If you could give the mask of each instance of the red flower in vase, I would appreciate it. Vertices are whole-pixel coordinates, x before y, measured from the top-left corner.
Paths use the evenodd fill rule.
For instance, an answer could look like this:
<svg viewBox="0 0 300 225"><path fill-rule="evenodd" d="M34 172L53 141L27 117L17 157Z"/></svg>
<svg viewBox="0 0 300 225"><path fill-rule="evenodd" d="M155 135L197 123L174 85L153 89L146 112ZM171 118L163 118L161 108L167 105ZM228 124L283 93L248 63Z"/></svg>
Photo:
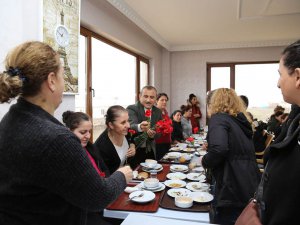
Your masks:
<svg viewBox="0 0 300 225"><path fill-rule="evenodd" d="M199 132L199 128L197 127L196 127L193 129L193 133L196 134Z"/></svg>
<svg viewBox="0 0 300 225"><path fill-rule="evenodd" d="M189 137L185 140L191 143L192 144L194 144L194 138L193 137Z"/></svg>

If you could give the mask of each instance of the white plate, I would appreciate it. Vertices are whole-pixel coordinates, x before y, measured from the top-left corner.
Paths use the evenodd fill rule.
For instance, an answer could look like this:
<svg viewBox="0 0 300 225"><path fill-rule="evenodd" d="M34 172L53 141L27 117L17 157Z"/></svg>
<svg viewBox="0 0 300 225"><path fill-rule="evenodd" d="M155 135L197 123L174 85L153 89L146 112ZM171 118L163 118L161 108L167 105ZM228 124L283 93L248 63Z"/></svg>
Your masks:
<svg viewBox="0 0 300 225"><path fill-rule="evenodd" d="M181 153L177 152L170 152L168 153L167 153L165 157L169 159L176 159L180 157L181 155Z"/></svg>
<svg viewBox="0 0 300 225"><path fill-rule="evenodd" d="M197 152L201 155L199 156L205 156L203 155L207 154L207 151L205 150L200 150Z"/></svg>
<svg viewBox="0 0 300 225"><path fill-rule="evenodd" d="M183 149L184 152L195 152L195 149L190 147Z"/></svg>
<svg viewBox="0 0 300 225"><path fill-rule="evenodd" d="M162 167L159 169L158 170L146 168L147 167L142 167L142 171L147 172L151 172L152 171L157 173L163 170L163 167Z"/></svg>
<svg viewBox="0 0 300 225"><path fill-rule="evenodd" d="M184 165L171 165L170 168L171 171L179 172L183 172L188 170L188 166Z"/></svg>
<svg viewBox="0 0 300 225"><path fill-rule="evenodd" d="M167 194L171 197L175 197L173 198L180 196L190 196L191 192L190 190L183 188L171 188L173 189L169 189L167 192Z"/></svg>
<svg viewBox="0 0 300 225"><path fill-rule="evenodd" d="M181 188L185 186L186 184L186 182L181 180L167 180L163 183L168 187L173 188Z"/></svg>
<svg viewBox="0 0 300 225"><path fill-rule="evenodd" d="M144 203L152 201L154 198L155 200L155 195L154 193L150 191L145 190L143 191L136 191L130 194L129 197L131 200L131 201L139 203ZM138 197L134 198L132 197L140 195L141 193L145 194L141 197ZM131 199L132 198L134 199Z"/></svg>
<svg viewBox="0 0 300 225"><path fill-rule="evenodd" d="M192 191L197 192L202 191L200 192L207 191L209 190L209 184L197 182L191 182L187 184L186 187L188 189Z"/></svg>
<svg viewBox="0 0 300 225"><path fill-rule="evenodd" d="M167 174L167 175L166 177L171 180L181 180L186 179L186 174L179 172L174 172L176 173L171 173Z"/></svg>
<svg viewBox="0 0 300 225"><path fill-rule="evenodd" d="M205 182L206 176L202 174L198 173L191 173L187 174L187 179L194 181Z"/></svg>
<svg viewBox="0 0 300 225"><path fill-rule="evenodd" d="M165 185L163 183L159 183L158 187L152 188L147 188L144 186L144 182L142 182L137 186L145 190L148 190L153 192L157 192L161 191L165 189Z"/></svg>
<svg viewBox="0 0 300 225"><path fill-rule="evenodd" d="M206 203L212 201L214 197L210 193L206 192L193 192L189 195L192 197L193 201L201 203Z"/></svg>
<svg viewBox="0 0 300 225"><path fill-rule="evenodd" d="M193 167L193 172L195 172L199 173L204 171L204 168L202 167L195 167L194 169Z"/></svg>
<svg viewBox="0 0 300 225"><path fill-rule="evenodd" d="M170 151L181 151L182 149L181 148L176 146L177 147L173 147L168 150Z"/></svg>
<svg viewBox="0 0 300 225"><path fill-rule="evenodd" d="M139 164L146 169L151 170L158 170L162 168L162 165L160 164L156 164L155 167L148 167L146 163L143 162Z"/></svg>

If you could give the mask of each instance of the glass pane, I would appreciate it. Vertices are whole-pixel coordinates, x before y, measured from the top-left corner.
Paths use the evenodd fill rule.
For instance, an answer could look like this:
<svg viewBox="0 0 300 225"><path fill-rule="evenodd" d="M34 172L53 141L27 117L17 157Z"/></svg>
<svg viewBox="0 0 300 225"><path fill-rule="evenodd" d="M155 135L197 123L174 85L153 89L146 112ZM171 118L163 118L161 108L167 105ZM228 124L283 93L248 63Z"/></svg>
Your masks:
<svg viewBox="0 0 300 225"><path fill-rule="evenodd" d="M271 64L256 64L240 65L236 65L235 82L236 91L238 95L244 95L248 97L249 101L249 105L248 110L253 114L254 118L265 121L271 116L276 105L281 105L286 109L285 112L290 112L290 104L285 103L282 97L281 90L277 87L277 83L279 78L278 69L279 66L278 63L273 63Z"/></svg>
<svg viewBox="0 0 300 225"><path fill-rule="evenodd" d="M92 100L93 110L93 121L94 125L93 132L94 141L102 133L106 126L104 117L108 108L113 105L121 105L125 107L135 102L135 98L136 58L129 54L107 44L92 37L92 87L94 90L94 95Z"/></svg>
<svg viewBox="0 0 300 225"><path fill-rule="evenodd" d="M140 61L140 88L141 88L147 85L148 83L148 64L142 61Z"/></svg>
<svg viewBox="0 0 300 225"><path fill-rule="evenodd" d="M211 70L211 90L213 90L219 88L230 88L230 67L212 67Z"/></svg>
<svg viewBox="0 0 300 225"><path fill-rule="evenodd" d="M80 34L79 41L79 63L78 68L79 66L78 86L78 93L79 94L75 95L75 111L87 112L86 111L86 97L87 93L86 88L87 85L86 84L87 77L86 70L86 37L81 35Z"/></svg>

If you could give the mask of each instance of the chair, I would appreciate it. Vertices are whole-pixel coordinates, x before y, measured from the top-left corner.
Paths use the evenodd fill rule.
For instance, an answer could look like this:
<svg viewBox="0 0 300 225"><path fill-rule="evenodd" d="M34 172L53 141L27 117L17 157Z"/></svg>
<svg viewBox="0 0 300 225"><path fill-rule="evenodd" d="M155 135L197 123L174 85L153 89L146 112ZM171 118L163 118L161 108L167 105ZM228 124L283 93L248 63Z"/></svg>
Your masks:
<svg viewBox="0 0 300 225"><path fill-rule="evenodd" d="M272 142L274 138L274 135L266 132L265 130L265 133L267 133L267 137L265 143L265 149L263 151L259 152L257 152L255 153L257 158L256 160L259 165L262 165L263 168L264 161L263 163L263 158L265 150Z"/></svg>

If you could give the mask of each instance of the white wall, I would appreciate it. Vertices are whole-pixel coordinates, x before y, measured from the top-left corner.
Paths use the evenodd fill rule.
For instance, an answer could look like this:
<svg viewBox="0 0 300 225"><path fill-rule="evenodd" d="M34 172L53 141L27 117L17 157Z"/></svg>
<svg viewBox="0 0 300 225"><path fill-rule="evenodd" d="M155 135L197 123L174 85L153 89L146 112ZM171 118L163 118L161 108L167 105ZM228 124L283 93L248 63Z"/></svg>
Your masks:
<svg viewBox="0 0 300 225"><path fill-rule="evenodd" d="M38 40L42 41L42 0L0 0L0 19L1 23L0 42L0 71L4 71L4 60L6 56L8 51L17 45L23 42L27 41ZM68 95L64 97L63 102L55 113L55 117L61 121L61 113L67 110L75 110L75 100L74 96ZM10 106L10 104L0 104L0 120L8 110ZM15 103L14 100L11 104Z"/></svg>
<svg viewBox="0 0 300 225"><path fill-rule="evenodd" d="M247 48L233 49L211 50L199 51L177 52L171 52L171 93L172 99L170 108L171 112L179 108L182 104L186 104L186 101L190 93L194 93L200 101L201 107L201 111L204 115L201 121L201 123L205 124L206 116L206 107L205 103L206 99L206 81L207 83L206 75L207 63L237 62L279 61L280 54L284 47L264 47L260 48Z"/></svg>

